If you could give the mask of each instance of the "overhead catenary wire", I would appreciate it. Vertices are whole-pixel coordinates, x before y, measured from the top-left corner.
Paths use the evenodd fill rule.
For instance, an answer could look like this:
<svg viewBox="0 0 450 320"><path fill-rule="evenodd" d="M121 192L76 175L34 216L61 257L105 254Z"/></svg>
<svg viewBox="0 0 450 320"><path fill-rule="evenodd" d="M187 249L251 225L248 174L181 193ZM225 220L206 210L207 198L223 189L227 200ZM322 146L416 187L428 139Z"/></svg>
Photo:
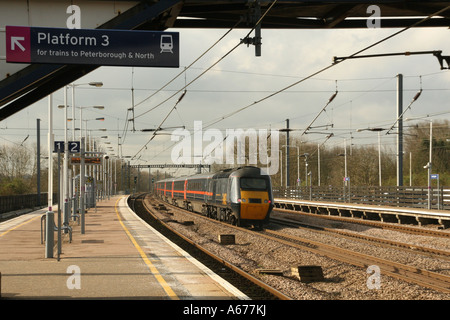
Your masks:
<svg viewBox="0 0 450 320"><path fill-rule="evenodd" d="M169 112L159 125L145 145L132 157L132 160L134 160L139 153L143 150L147 148L147 146L154 138L157 134L158 131L162 129L161 128L164 123L170 115L176 108L176 107L181 100L182 100L186 93L186 91L184 91L175 104L171 109Z"/></svg>
<svg viewBox="0 0 450 320"><path fill-rule="evenodd" d="M128 129L128 122L133 120L133 133L135 130L135 119L145 114L154 110L159 107L167 101L174 97L176 95L183 90L178 90L172 95L168 98L154 107L143 113L135 117L134 111L135 107L139 106L163 90L174 81L183 74L186 74L187 70L204 56L208 52L214 47L222 40L237 26L242 22L239 21L223 35L211 46L203 53L188 66L186 67L178 74L163 86L148 97L136 104L134 102L134 88L132 83L132 107L133 113L132 118L128 118L128 111L127 116L125 120L124 132L123 136L126 137L126 133ZM184 94L186 92L187 84L184 88Z"/></svg>
<svg viewBox="0 0 450 320"><path fill-rule="evenodd" d="M275 96L305 81L312 78L317 75L333 67L342 62L348 59L343 59L321 69L285 87L250 104L238 109L215 120L206 126L209 127L221 121L238 113ZM390 35L356 52L347 58L353 57L367 50L400 34L410 29L415 27L424 22L432 18L433 16L438 15L450 8L449 6L436 12L421 20ZM195 81L207 72L212 69L215 65L221 61L238 47L242 43L239 43L225 55L214 64L206 70L199 76L179 90L173 95L170 98L184 90ZM144 114L154 109L146 111ZM162 104L162 103L155 107L155 108ZM163 103L168 100L167 98ZM142 114L138 116L142 116Z"/></svg>
<svg viewBox="0 0 450 320"><path fill-rule="evenodd" d="M211 50L222 40L236 27L242 22L240 21L239 21L231 28L224 34L212 45L204 52L189 65L182 70L182 71L169 81L163 86L148 97L136 104L136 107L142 104L160 92L182 75L204 56ZM142 114L138 115L138 117L139 117L157 108L165 102L170 99L177 94L182 90L186 88L187 87L185 84L185 88L178 90L175 94L171 96L166 100Z"/></svg>
<svg viewBox="0 0 450 320"><path fill-rule="evenodd" d="M361 53L366 51L396 36L427 21L433 17L442 13L450 9L450 6L448 6L422 19L417 22L398 31L368 46L358 51L347 57L342 58L342 60L335 61L330 65L323 68L275 92L241 108L238 109L219 118L218 118L207 125L208 127L213 125L224 120L253 106L271 98L319 74L343 62L356 56Z"/></svg>
<svg viewBox="0 0 450 320"><path fill-rule="evenodd" d="M196 81L229 55L237 48L242 44L243 44L242 39L241 41L220 58L213 64L204 71L190 82L176 92L168 98L160 103L154 107L144 112L136 117L140 117L149 112L157 108L169 100L182 91L187 89L190 85ZM203 54L192 63L173 79L169 83L162 87L162 89L172 82L182 74L188 69L211 49L227 35L238 25L241 23L241 19L221 37L217 42ZM255 25L248 33L245 38L247 38L255 29L258 24L260 24L263 19L275 4L278 1L274 1L261 17L255 24Z"/></svg>
<svg viewBox="0 0 450 320"><path fill-rule="evenodd" d="M410 109L412 104L419 98L422 92L422 89L420 89L413 98L411 102L410 103L396 120L394 123L386 133L386 134L390 134L390 133L393 129L400 119L402 119L403 115Z"/></svg>
<svg viewBox="0 0 450 320"><path fill-rule="evenodd" d="M179 93L184 90L183 95L179 99L173 108L172 107L168 114L159 125L157 130L159 130L164 122L176 107L181 100L187 92L187 88L220 62L228 56L237 48L243 43L242 39L241 41L219 59L202 73L171 96L156 106L133 118L133 122L135 118L140 117L149 112L155 109L163 104L172 98ZM245 38L249 36L261 22L266 15L270 11L277 1L274 1L259 19L248 33ZM133 157L133 159L154 139L156 132L156 130L151 138L147 142ZM236 25L229 30L224 36L219 39L219 41L227 34L242 21L239 21ZM183 73L188 69L186 67L177 77ZM194 62L198 61L198 58Z"/></svg>
<svg viewBox="0 0 450 320"><path fill-rule="evenodd" d="M323 113L328 106L334 99L337 96L338 92L337 87L335 93L331 96L326 104L322 109L311 122L305 129L301 135L302 136L310 129L311 129L312 124L316 121L318 117Z"/></svg>

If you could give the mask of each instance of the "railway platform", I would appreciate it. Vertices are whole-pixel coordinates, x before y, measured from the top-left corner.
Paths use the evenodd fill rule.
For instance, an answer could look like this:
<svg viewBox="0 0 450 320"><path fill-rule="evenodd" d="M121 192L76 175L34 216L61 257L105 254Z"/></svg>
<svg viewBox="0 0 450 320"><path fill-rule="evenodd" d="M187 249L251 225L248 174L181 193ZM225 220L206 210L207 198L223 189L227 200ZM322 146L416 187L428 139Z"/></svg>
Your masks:
<svg viewBox="0 0 450 320"><path fill-rule="evenodd" d="M391 222L399 224L409 223L414 225L423 226L429 224L438 224L440 229L446 229L450 228L450 210L430 210L426 209L402 207L375 205L347 203L325 202L283 198L275 198L274 203L275 209L285 209L313 214L325 216L334 216L355 218L359 218L369 220L385 222Z"/></svg>
<svg viewBox="0 0 450 320"><path fill-rule="evenodd" d="M69 243L69 234L63 234L62 249L58 260L55 252L54 258L45 258L45 244L41 244L41 217L47 210L40 210L0 223L0 299L115 299L188 300L231 300L248 299L243 293L205 267L144 222L131 211L126 202L126 196L115 196L110 199L99 202L96 209L90 209L85 215L85 233L81 234L81 228L77 222L73 223L72 241Z"/></svg>

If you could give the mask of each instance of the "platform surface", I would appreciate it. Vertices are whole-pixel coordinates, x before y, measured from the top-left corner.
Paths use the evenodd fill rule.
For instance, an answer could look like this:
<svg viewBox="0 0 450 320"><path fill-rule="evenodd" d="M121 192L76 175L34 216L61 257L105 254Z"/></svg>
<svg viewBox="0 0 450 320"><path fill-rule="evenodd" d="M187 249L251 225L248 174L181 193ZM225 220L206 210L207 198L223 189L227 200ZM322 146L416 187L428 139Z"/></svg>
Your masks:
<svg viewBox="0 0 450 320"><path fill-rule="evenodd" d="M70 244L68 234L63 234L62 251L58 259L56 248L53 258L45 258L45 245L41 243L41 218L47 210L40 210L0 223L0 245L1 299L126 299L177 300L248 299L245 295L201 264L145 223L128 208L125 196L117 196L97 203L97 209L89 209L85 216L85 233L81 235L81 228L77 223L71 224L73 231L72 241Z"/></svg>

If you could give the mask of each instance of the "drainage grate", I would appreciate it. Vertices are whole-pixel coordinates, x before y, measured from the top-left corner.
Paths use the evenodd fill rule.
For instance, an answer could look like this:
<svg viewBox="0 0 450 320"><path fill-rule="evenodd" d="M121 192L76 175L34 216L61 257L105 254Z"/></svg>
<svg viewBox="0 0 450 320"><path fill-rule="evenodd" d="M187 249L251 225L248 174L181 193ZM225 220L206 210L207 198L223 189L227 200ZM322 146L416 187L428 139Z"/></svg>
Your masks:
<svg viewBox="0 0 450 320"><path fill-rule="evenodd" d="M81 243L104 243L104 240L82 240Z"/></svg>

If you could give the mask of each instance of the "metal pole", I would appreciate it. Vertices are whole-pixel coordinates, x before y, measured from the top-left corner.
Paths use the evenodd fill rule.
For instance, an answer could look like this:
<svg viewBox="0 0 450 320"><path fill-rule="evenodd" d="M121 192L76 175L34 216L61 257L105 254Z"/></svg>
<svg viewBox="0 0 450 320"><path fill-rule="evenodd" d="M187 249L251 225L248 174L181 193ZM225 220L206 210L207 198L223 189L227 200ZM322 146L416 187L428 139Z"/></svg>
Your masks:
<svg viewBox="0 0 450 320"><path fill-rule="evenodd" d="M74 177L76 177L76 166L72 166L72 173L69 181L70 185L70 196L72 201L71 208L72 206L72 210L75 220L75 215L77 210L76 203L73 181ZM75 86L73 83L71 86L72 96L71 95L72 104L72 119L71 123L72 129L72 141L75 141Z"/></svg>
<svg viewBox="0 0 450 320"><path fill-rule="evenodd" d="M85 234L85 203L84 199L85 195L85 138L81 136L81 143L80 154L81 158L80 169L80 205L81 225L81 234Z"/></svg>
<svg viewBox="0 0 450 320"><path fill-rule="evenodd" d="M107 167L106 175L106 179L107 185L106 183L107 189L106 188L108 199L109 201L110 197L110 193L111 187L110 181L111 173L111 164L109 159L107 159L106 162L106 169Z"/></svg>
<svg viewBox="0 0 450 320"><path fill-rule="evenodd" d="M117 195L117 158L115 158L114 163L114 194ZM150 174L150 167L149 169L149 176Z"/></svg>
<svg viewBox="0 0 450 320"><path fill-rule="evenodd" d="M37 186L38 202L38 206L41 207L41 175L40 156L40 120L38 117L37 122Z"/></svg>
<svg viewBox="0 0 450 320"><path fill-rule="evenodd" d="M429 154L428 173L428 209L431 209L431 182L432 164L432 121L430 121L430 144L429 142L430 147Z"/></svg>
<svg viewBox="0 0 450 320"><path fill-rule="evenodd" d="M69 151L68 144L67 119L68 115L67 90L67 85L64 88L64 104L65 108L64 117L64 152L63 175L63 195L64 199L63 218L63 222L65 226L69 224L68 199L69 197L69 186L68 163ZM65 228L65 233L69 232Z"/></svg>
<svg viewBox="0 0 450 320"><path fill-rule="evenodd" d="M346 191L348 184L348 180L347 163L347 148L346 139L344 139L344 154L345 168L344 189L344 202L346 201L346 197L345 194L347 194L347 189Z"/></svg>
<svg viewBox="0 0 450 320"><path fill-rule="evenodd" d="M403 75L398 73L397 94L397 115L398 119L397 152L397 186L403 186L403 115L402 117L403 109Z"/></svg>
<svg viewBox="0 0 450 320"><path fill-rule="evenodd" d="M83 135L82 130L83 132L82 127L83 129L82 122L82 112L83 108L81 106L80 108L80 139L81 139Z"/></svg>
<svg viewBox="0 0 450 320"><path fill-rule="evenodd" d="M441 209L440 204L441 195L440 184L439 176L438 175L437 181L438 197L437 205L437 209L439 210Z"/></svg>
<svg viewBox="0 0 450 320"><path fill-rule="evenodd" d="M148 189L150 193L152 191L151 188L151 169L149 165L148 170L148 187L149 185Z"/></svg>
<svg viewBox="0 0 450 320"><path fill-rule="evenodd" d="M321 182L320 175L321 175L320 168L320 144L318 144L318 186L322 185L321 184Z"/></svg>
<svg viewBox="0 0 450 320"><path fill-rule="evenodd" d="M378 152L379 168L379 185L381 188L382 184L382 180L381 167L381 141L380 132L378 132Z"/></svg>
<svg viewBox="0 0 450 320"><path fill-rule="evenodd" d="M75 141L75 86L76 85L72 84L72 98L71 96L72 102L72 136L72 140Z"/></svg>
<svg viewBox="0 0 450 320"><path fill-rule="evenodd" d="M308 187L308 155L305 154L305 187Z"/></svg>
<svg viewBox="0 0 450 320"><path fill-rule="evenodd" d="M49 123L48 136L48 210L46 213L46 231L45 254L45 258L53 258L54 234L54 214L52 210L53 196L53 164L52 160L53 140L53 126L52 103L52 96L50 93L48 104Z"/></svg>
<svg viewBox="0 0 450 320"><path fill-rule="evenodd" d="M297 184L296 184L298 188L299 184L300 178L299 161L299 156L300 158L299 152L299 148L297 145L296 149L297 147Z"/></svg>
<svg viewBox="0 0 450 320"><path fill-rule="evenodd" d="M259 23L255 28L255 56L259 57L260 55L261 57L261 23ZM261 8L259 2L257 2L255 8L255 22L257 22L261 17Z"/></svg>
<svg viewBox="0 0 450 320"><path fill-rule="evenodd" d="M62 250L61 239L61 191L61 187L63 187L63 183L60 183L64 180L61 177L61 164L60 166L61 160L60 162L61 156L61 152L59 148L58 150L57 156L58 166L58 171L57 169L58 175L58 184L57 182L58 188L58 201L57 222L57 260L60 261L60 255Z"/></svg>
<svg viewBox="0 0 450 320"><path fill-rule="evenodd" d="M282 150L279 150L280 156L280 188L283 188L283 171L282 156Z"/></svg>
<svg viewBox="0 0 450 320"><path fill-rule="evenodd" d="M345 167L344 170L345 178L348 178L347 163L347 148L346 139L344 139L344 158L345 164L344 162ZM347 179L345 179L345 184L347 187Z"/></svg>
<svg viewBox="0 0 450 320"><path fill-rule="evenodd" d="M286 157L286 188L290 187L289 186L289 119L286 119Z"/></svg>
<svg viewBox="0 0 450 320"><path fill-rule="evenodd" d="M410 176L410 188L412 185L412 152L409 153L410 157L409 158L410 162L409 166Z"/></svg>
<svg viewBox="0 0 450 320"><path fill-rule="evenodd" d="M127 187L129 191L127 192L131 193L131 172L130 161L128 161L127 168Z"/></svg>

